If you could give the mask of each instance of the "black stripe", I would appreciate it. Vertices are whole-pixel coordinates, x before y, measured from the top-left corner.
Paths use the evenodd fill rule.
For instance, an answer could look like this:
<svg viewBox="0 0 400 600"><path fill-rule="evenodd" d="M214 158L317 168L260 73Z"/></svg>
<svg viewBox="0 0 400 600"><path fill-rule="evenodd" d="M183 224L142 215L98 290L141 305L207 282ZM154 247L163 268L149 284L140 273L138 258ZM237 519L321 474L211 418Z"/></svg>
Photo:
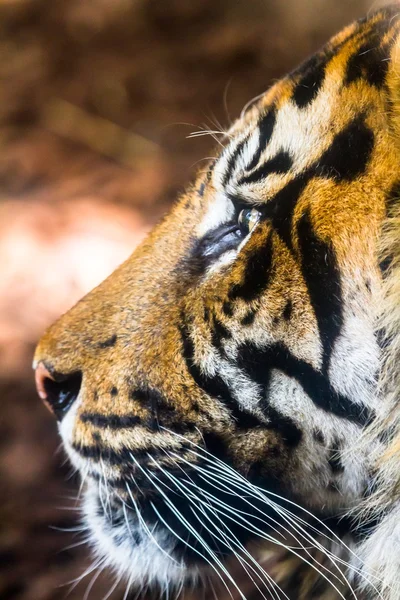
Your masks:
<svg viewBox="0 0 400 600"><path fill-rule="evenodd" d="M188 371L198 387L211 397L219 400L229 411L232 417L236 422L237 426L241 428L250 428L259 426L262 424L255 416L241 408L232 394L230 389L221 376L217 375L211 376L206 375L194 362L194 345L186 325L181 325L180 330L182 343L183 355ZM183 317L182 322L185 322Z"/></svg>
<svg viewBox="0 0 400 600"><path fill-rule="evenodd" d="M347 397L335 391L324 374L314 369L309 363L297 358L281 343L277 343L265 348L260 348L250 342L239 346L237 364L244 370L250 379L262 386L265 391L265 401L264 405L267 411L269 405L268 398L271 370L278 369L288 376L296 379L315 405L327 412L364 426L372 420L372 415L367 407L355 404Z"/></svg>
<svg viewBox="0 0 400 600"><path fill-rule="evenodd" d="M390 190L387 194L385 202L386 212L386 217L390 217L395 216L394 214L397 208L400 204L400 180L397 180L392 186Z"/></svg>
<svg viewBox="0 0 400 600"><path fill-rule="evenodd" d="M259 142L257 150L254 154L249 164L247 165L246 170L249 171L256 167L260 158L262 152L263 152L271 138L275 124L276 120L276 114L275 109L272 108L266 115L262 117L258 124L259 130Z"/></svg>
<svg viewBox="0 0 400 600"><path fill-rule="evenodd" d="M270 219L274 228L278 233L289 249L292 249L292 224L294 211L299 199L310 180L316 177L332 178L336 181L346 180L350 181L364 172L373 150L374 142L373 132L366 125L362 114L353 120L340 132L335 137L332 143L319 159L305 171L294 178L262 207L263 218Z"/></svg>
<svg viewBox="0 0 400 600"><path fill-rule="evenodd" d="M134 400L138 402L149 411L149 416L146 422L146 426L153 431L158 431L160 426L159 413L161 406L165 409L167 406L171 411L171 408L162 396L157 390L149 389L141 389L135 388L130 391L130 397Z"/></svg>
<svg viewBox="0 0 400 600"><path fill-rule="evenodd" d="M172 411L175 409L171 404L161 393L161 392L153 388L134 388L130 390L130 397L134 400L138 402L152 413L156 413L160 410L168 411Z"/></svg>
<svg viewBox="0 0 400 600"><path fill-rule="evenodd" d="M297 176L280 190L263 208L263 214L264 218L268 218L272 220L272 225L288 248L292 249L292 223L294 211L297 203L306 186L315 173L309 170Z"/></svg>
<svg viewBox="0 0 400 600"><path fill-rule="evenodd" d="M330 58L330 55L325 55L317 54L312 57L293 74L296 75L299 71L303 71L303 74L293 91L292 99L299 108L304 108L314 100L322 86L325 78L325 72L327 63Z"/></svg>
<svg viewBox="0 0 400 600"><path fill-rule="evenodd" d="M211 340L212 344L216 349L220 350L221 348L222 342L224 339L228 339L232 337L231 333L223 323L214 315L213 316L211 331Z"/></svg>
<svg viewBox="0 0 400 600"><path fill-rule="evenodd" d="M341 459L340 445L338 440L335 440L331 445L329 449L328 456L328 462L333 473L337 474L344 472L344 466Z"/></svg>
<svg viewBox="0 0 400 600"><path fill-rule="evenodd" d="M222 310L224 314L228 317L232 317L233 315L233 309L232 305L230 301L225 300L222 304Z"/></svg>
<svg viewBox="0 0 400 600"><path fill-rule="evenodd" d="M292 166L293 160L289 153L281 149L275 156L259 166L255 171L241 178L238 182L239 185L251 183L256 183L264 179L271 174L284 174L288 172Z"/></svg>
<svg viewBox="0 0 400 600"><path fill-rule="evenodd" d="M360 114L346 125L334 138L331 144L311 169L314 169L316 175L320 175L326 177L331 177L336 181L351 181L364 172L368 163L374 147L374 135L371 129L366 125L364 115Z"/></svg>
<svg viewBox="0 0 400 600"><path fill-rule="evenodd" d="M159 431L162 426L172 430L176 433L183 434L194 431L197 425L188 418L182 419L171 407L167 407L167 414L158 408L157 413L151 413L148 419L143 419L136 415L126 415L122 416L113 414L111 415L103 415L96 413L84 413L80 416L80 420L85 423L89 423L100 429L109 429L116 430L128 428L130 429L140 425L153 431ZM202 412L197 405L197 409L193 407L194 412ZM99 436L98 441L102 440Z"/></svg>
<svg viewBox="0 0 400 600"><path fill-rule="evenodd" d="M260 238L259 243L256 250L250 251L251 247L244 248L243 253L247 260L242 281L233 285L229 291L228 296L230 301L239 298L247 302L254 300L264 292L268 284L272 270L273 250L272 233L269 228L265 237L265 228L261 228L253 233L253 239Z"/></svg>
<svg viewBox="0 0 400 600"><path fill-rule="evenodd" d="M299 220L297 228L302 272L310 297L310 302L316 317L323 351L323 363L322 372L327 373L330 359L334 346L343 325L342 302L340 271L337 261L335 252L331 244L323 240L316 235L308 209Z"/></svg>
<svg viewBox="0 0 400 600"><path fill-rule="evenodd" d="M242 326L249 326L253 324L256 314L257 313L253 310L249 310L246 315L242 318L240 322Z"/></svg>
<svg viewBox="0 0 400 600"><path fill-rule="evenodd" d="M282 317L285 321L289 321L291 318L293 310L293 305L291 299L288 299L286 302L284 310L282 312Z"/></svg>
<svg viewBox="0 0 400 600"><path fill-rule="evenodd" d="M114 346L117 340L117 335L115 334L103 341L98 343L97 346L97 347L102 349Z"/></svg>
<svg viewBox="0 0 400 600"><path fill-rule="evenodd" d="M390 271L392 266L393 266L394 258L393 254L390 254L381 259L379 263L379 267L383 277L386 277Z"/></svg>
<svg viewBox="0 0 400 600"><path fill-rule="evenodd" d="M193 358L194 348L193 343L188 332L182 329L181 333L184 350L184 357L189 371L198 386L209 395L218 399L224 403L228 408L239 427L248 428L258 427L262 426L267 429L271 429L281 434L285 442L292 447L296 446L300 441L302 437L302 432L290 418L282 415L271 406L263 405L263 411L268 419L268 423L261 422L258 418L239 407L236 400L232 397L231 392L226 383L218 375L211 378L204 375L194 363Z"/></svg>
<svg viewBox="0 0 400 600"><path fill-rule="evenodd" d="M83 457L89 459L96 461L105 461L111 465L122 465L128 467L130 465L134 466L132 455L139 461L148 461L148 454L155 458L165 457L165 449L152 446L139 449L124 447L116 451L109 447L101 444L93 445L85 445L74 443L72 445L73 449ZM191 443L180 442L179 452L190 449Z"/></svg>
<svg viewBox="0 0 400 600"><path fill-rule="evenodd" d="M227 166L222 180L222 186L225 187L228 183L232 175L232 173L236 165L237 158L242 152L244 146L248 139L246 139L239 143L233 153L228 160Z"/></svg>
<svg viewBox="0 0 400 600"><path fill-rule="evenodd" d="M381 43L382 39L389 29L387 20L383 20L376 23L374 27L375 31L368 32L367 40L362 44L348 61L344 81L346 86L358 80L366 81L371 85L381 89L385 83L388 70L390 63L390 51L393 44L396 39L396 35L393 35L391 40L382 46ZM397 7L397 11L390 20L390 26L394 17L398 17L399 12Z"/></svg>
<svg viewBox="0 0 400 600"><path fill-rule="evenodd" d="M135 426L141 424L141 419L136 415L125 415L121 416L116 414L104 415L96 413L84 413L80 415L80 420L85 423L90 423L95 426L99 428L108 428L113 429L130 428Z"/></svg>
<svg viewBox="0 0 400 600"><path fill-rule="evenodd" d="M279 413L277 410L268 403L264 401L262 405L263 412L268 419L267 429L270 429L280 434L286 444L292 448L296 447L300 442L302 438L302 431L295 423L292 419Z"/></svg>
<svg viewBox="0 0 400 600"><path fill-rule="evenodd" d="M134 388L130 393L132 399L139 402L143 406L148 409L149 415L147 419L142 421L142 425L153 431L159 431L161 426L172 429L177 433L187 433L193 431L197 425L192 420L185 415L179 414L176 409L176 406L159 391L153 388ZM193 403L192 407L195 412L202 412L197 404Z"/></svg>

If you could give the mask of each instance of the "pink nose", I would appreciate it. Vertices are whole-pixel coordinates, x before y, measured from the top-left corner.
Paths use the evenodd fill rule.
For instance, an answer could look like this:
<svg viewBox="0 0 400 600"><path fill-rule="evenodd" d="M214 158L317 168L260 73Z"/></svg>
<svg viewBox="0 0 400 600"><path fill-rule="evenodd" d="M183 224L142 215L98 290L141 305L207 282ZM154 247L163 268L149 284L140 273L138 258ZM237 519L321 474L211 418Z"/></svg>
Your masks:
<svg viewBox="0 0 400 600"><path fill-rule="evenodd" d="M35 374L35 378L36 388L39 396L43 401L48 409L52 412L52 407L48 399L48 394L46 390L46 382L49 380L54 381L54 379L46 368L43 363L39 363L36 369Z"/></svg>

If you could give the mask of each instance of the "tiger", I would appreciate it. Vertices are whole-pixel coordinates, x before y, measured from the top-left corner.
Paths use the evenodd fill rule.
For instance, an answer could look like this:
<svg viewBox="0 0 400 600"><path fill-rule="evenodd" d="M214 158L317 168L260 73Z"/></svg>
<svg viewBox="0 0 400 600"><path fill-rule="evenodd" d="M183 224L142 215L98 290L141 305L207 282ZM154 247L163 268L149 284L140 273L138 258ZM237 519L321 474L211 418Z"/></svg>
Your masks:
<svg viewBox="0 0 400 600"><path fill-rule="evenodd" d="M126 584L126 591L150 586L165 595L202 585L206 597L223 597L303 600L347 598L397 600L400 596L400 422L398 406L400 341L400 8L389 5L346 27L312 57L249 104L224 136L223 147L127 261L48 328L36 347L34 366L38 394L56 416L65 451L83 479L83 520L99 565L110 567Z"/></svg>

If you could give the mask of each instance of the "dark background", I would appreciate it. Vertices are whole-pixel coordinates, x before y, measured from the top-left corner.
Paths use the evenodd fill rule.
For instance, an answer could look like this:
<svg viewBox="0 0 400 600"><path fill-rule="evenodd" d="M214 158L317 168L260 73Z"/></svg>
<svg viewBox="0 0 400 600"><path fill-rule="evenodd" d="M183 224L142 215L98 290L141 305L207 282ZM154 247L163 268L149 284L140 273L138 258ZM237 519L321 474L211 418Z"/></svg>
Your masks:
<svg viewBox="0 0 400 600"><path fill-rule="evenodd" d="M217 143L208 135L188 139L189 134L206 129L225 130L248 100L264 91L275 80L312 53L343 25L382 4L359 0L0 0L0 497L0 600L47 600L64 598L71 586L64 584L80 575L90 563L85 547L64 548L79 541L79 535L58 530L76 526L79 513L75 508L78 485L59 447L55 423L38 400L33 389L31 363L34 344L44 328L127 257L148 228L158 220L207 156L213 156ZM105 575L91 589L89 599L103 599L113 581ZM88 575L68 595L69 600L83 599L92 575ZM117 590L112 598L123 598Z"/></svg>

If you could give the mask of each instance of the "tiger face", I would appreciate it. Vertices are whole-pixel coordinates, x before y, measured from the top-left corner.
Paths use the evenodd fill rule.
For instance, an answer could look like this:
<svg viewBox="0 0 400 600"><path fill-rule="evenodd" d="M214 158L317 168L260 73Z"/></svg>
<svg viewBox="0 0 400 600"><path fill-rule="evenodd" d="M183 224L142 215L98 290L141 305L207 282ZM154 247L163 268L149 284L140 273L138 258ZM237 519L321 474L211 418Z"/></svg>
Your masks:
<svg viewBox="0 0 400 600"><path fill-rule="evenodd" d="M132 583L156 581L161 587L195 578L213 570L228 577L225 564L230 554L250 562L264 546L289 547L289 539L306 539L300 529L312 516L333 521L369 493L371 476L367 451L350 452L378 409L376 382L380 366L380 347L374 331L374 317L380 295L381 277L376 248L388 201L395 196L399 177L399 153L397 132L398 26L396 9L385 9L343 30L316 55L279 82L245 112L227 134L223 151L123 265L47 330L35 353L37 391L57 416L64 447L85 481L84 516L99 555Z"/></svg>

